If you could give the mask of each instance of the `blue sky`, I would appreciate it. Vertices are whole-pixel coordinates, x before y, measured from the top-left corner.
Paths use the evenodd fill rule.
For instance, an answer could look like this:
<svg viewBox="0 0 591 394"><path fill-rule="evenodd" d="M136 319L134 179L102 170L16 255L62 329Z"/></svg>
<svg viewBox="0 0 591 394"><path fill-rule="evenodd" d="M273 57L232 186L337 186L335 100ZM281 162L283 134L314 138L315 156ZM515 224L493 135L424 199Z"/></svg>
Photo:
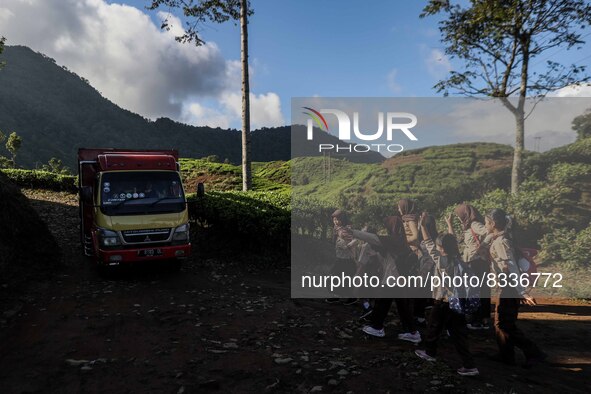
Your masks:
<svg viewBox="0 0 591 394"><path fill-rule="evenodd" d="M122 107L152 119L167 117L189 124L240 128L240 27L231 22L223 24L206 23L202 28L202 35L208 44L199 48L174 42L174 34L182 24L176 19L179 11L173 10L173 32L160 30L160 21L168 10L146 11L147 0L3 0L0 4L0 34L7 38L7 45L25 45L45 54L85 78L106 97ZM251 0L255 13L250 19L249 34L251 80L252 128L277 126L291 124L290 104L292 97L426 97L441 96L431 87L453 68L462 69L445 55L437 26L437 18L420 19L419 15L426 1L398 1L376 0L363 2L348 0ZM581 60L583 64L591 64L591 46L587 44L579 51L552 50L533 63L534 71L544 65L545 60L558 60L566 64ZM562 94L591 96L591 87ZM585 32L585 39L591 40L591 32Z"/></svg>
<svg viewBox="0 0 591 394"><path fill-rule="evenodd" d="M289 120L289 100L293 97L301 97L317 95L330 97L345 96L433 96L437 94L432 87L439 78L445 75L449 64L442 55L444 47L440 44L436 18L419 19L424 1L378 1L364 2L362 7L355 1L286 1L254 0L252 4L255 10L249 25L250 60L254 67L251 83L254 91L274 91L280 95L284 113ZM239 27L232 23L220 24L207 23L203 28L203 38L218 44L225 57L239 59L240 53ZM141 8L146 2L136 0L125 3Z"/></svg>

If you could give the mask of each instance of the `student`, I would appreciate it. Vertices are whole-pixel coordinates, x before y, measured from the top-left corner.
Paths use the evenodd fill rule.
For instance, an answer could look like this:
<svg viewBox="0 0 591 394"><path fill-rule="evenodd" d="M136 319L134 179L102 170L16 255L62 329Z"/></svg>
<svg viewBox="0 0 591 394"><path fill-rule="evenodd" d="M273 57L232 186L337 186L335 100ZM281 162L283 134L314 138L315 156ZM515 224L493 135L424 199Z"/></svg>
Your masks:
<svg viewBox="0 0 591 394"><path fill-rule="evenodd" d="M533 306L536 302L517 281L517 286L513 287L509 286L502 287L495 312L495 332L500 354L493 359L508 364L515 364L514 346L520 348L524 353L526 360L524 367L530 367L546 358L546 354L541 351L516 325L520 302ZM493 266L496 273L514 274L519 275L520 273L513 250L513 242L507 231L509 221L505 212L501 209L493 209L485 218L485 225L488 233L492 235L492 242L490 248L490 253L493 260Z"/></svg>
<svg viewBox="0 0 591 394"><path fill-rule="evenodd" d="M338 209L331 216L334 224L333 233L333 238L335 242L335 251L336 257L335 262L331 270L331 275L340 276L343 274L351 276L355 273L356 267L351 226L347 213L345 211ZM326 303L337 303L341 301L339 298L325 298ZM350 298L343 301L344 305L350 305L356 302L356 299Z"/></svg>
<svg viewBox="0 0 591 394"><path fill-rule="evenodd" d="M419 238L418 225L418 221L419 217L416 202L410 199L401 199L398 203L398 211L402 217L403 225L407 243L412 251L417 256L407 259L407 265L399 268L401 274L406 275L416 275L418 271L419 260L420 254L418 236ZM415 304L422 308L423 306L418 298L399 298L395 300L400 317L402 322L412 321L412 324L407 323L403 323L403 327L408 327L398 338L416 343L419 337L415 328Z"/></svg>
<svg viewBox="0 0 591 394"><path fill-rule="evenodd" d="M422 359L432 362L436 361L437 349L437 340L446 327L451 339L462 361L463 366L456 371L463 376L475 376L479 374L468 346L468 335L464 315L452 311L449 306L448 297L452 295L452 291L441 284L439 287L435 288L433 293L434 301L423 343L426 350L416 350L415 354ZM451 234L445 234L438 237L435 244L422 222L427 214L423 214L419 222L423 238L424 245L435 262L436 273L441 277L445 274L452 277L462 274L460 254L456 238Z"/></svg>
<svg viewBox="0 0 591 394"><path fill-rule="evenodd" d="M390 276L396 277L400 274L399 269L407 264L407 259L414 255L407 244L402 221L400 217L394 216L390 216L385 218L384 222L388 235L380 237L374 234L353 230L353 236L358 239L368 242L379 252L383 267L383 277L382 284ZM395 299L389 298L376 299L373 311L370 317L370 324L363 327L362 329L366 334L379 337L385 337L384 323L392 303ZM397 306L401 322L403 329L403 333L399 334L399 339L417 343L421 341L420 333L416 330L411 309L409 313L407 300L397 299Z"/></svg>
<svg viewBox="0 0 591 394"><path fill-rule="evenodd" d="M418 248L419 244L418 239L419 235L418 228L418 222L419 216L417 211L415 201L408 199L401 199L398 203L398 210L402 218L404 229L405 234L407 242L411 249L416 252Z"/></svg>
<svg viewBox="0 0 591 394"><path fill-rule="evenodd" d="M463 256L463 261L468 264L476 276L480 278L490 272L490 263L488 253L488 244L484 241L487 235L487 231L484 225L484 219L477 209L471 205L467 204L460 204L455 208L454 212L460 221L463 231L463 241L464 245ZM489 329L489 325L491 313L491 289L484 283L480 290L480 299L481 305L477 313L467 317L468 321L467 328L474 330L485 330ZM446 219L449 234L454 234L451 214Z"/></svg>
<svg viewBox="0 0 591 394"><path fill-rule="evenodd" d="M419 255L418 274L426 280L435 273L435 263L428 251L425 245L423 234L421 229L419 229L418 242L419 240ZM432 307L433 303L432 294L429 288L423 287L419 289L421 297L415 300L415 315L419 323L425 323L425 310ZM432 215L426 215L421 224L421 227L424 227L431 239L437 239L438 235L436 224L436 218Z"/></svg>
<svg viewBox="0 0 591 394"><path fill-rule="evenodd" d="M369 242L360 241L359 245L359 251L357 259L357 270L355 274L357 276L362 276L366 274L369 276L380 276L380 266L379 255ZM362 311L359 319L362 321L369 322L369 317L373 310L371 300L367 298L363 298L361 301L362 305ZM366 226L361 231L372 234L376 233L374 228Z"/></svg>

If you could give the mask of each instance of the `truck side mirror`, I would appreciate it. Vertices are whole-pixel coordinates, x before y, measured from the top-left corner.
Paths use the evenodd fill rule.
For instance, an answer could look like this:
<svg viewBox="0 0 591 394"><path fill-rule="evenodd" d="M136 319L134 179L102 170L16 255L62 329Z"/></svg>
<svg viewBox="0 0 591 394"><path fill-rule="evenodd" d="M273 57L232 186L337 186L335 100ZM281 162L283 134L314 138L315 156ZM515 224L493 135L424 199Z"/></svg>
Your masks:
<svg viewBox="0 0 591 394"><path fill-rule="evenodd" d="M93 191L91 186L83 186L80 190L80 197L83 202L92 202L93 198Z"/></svg>
<svg viewBox="0 0 591 394"><path fill-rule="evenodd" d="M197 191L196 189L197 195L197 197L204 197L205 193L204 183L200 182L197 185Z"/></svg>

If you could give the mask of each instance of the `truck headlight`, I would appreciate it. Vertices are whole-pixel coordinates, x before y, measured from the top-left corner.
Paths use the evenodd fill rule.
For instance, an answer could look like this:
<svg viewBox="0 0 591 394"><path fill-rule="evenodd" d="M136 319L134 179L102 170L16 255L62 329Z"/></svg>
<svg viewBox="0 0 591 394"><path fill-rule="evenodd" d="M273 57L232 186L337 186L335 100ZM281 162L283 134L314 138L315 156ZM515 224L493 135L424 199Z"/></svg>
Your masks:
<svg viewBox="0 0 591 394"><path fill-rule="evenodd" d="M120 245L120 240L118 235L117 232L109 230L104 229L100 229L99 231L101 244L107 247Z"/></svg>
<svg viewBox="0 0 591 394"><path fill-rule="evenodd" d="M190 237L189 230L190 227L188 223L180 226L175 229L173 236L173 240L176 241L185 241L189 240Z"/></svg>

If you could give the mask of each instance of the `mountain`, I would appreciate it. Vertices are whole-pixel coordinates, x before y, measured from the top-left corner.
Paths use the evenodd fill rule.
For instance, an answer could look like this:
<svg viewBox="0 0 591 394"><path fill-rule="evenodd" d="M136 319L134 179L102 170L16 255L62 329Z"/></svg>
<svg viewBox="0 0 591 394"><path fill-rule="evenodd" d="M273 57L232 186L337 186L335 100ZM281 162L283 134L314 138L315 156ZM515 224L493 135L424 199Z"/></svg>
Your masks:
<svg viewBox="0 0 591 394"><path fill-rule="evenodd" d="M0 129L6 134L14 131L22 137L22 146L17 157L17 164L22 167L33 168L53 157L60 158L71 170L75 168L77 148L82 147L114 147L134 149L151 148L178 148L182 157L199 158L216 154L221 160L227 159L232 163L241 163L241 133L236 130L206 127L195 127L164 118L153 121L121 108L104 97L82 77L56 64L55 60L23 46L7 46L0 57L7 64L0 72ZM291 127L264 128L252 132L252 160L261 162L290 159ZM374 162L382 161L383 157L377 153L371 152L363 156L355 155L355 160ZM338 141L334 136L324 135L328 141ZM1 146L0 155L7 155L6 151ZM318 155L314 151L305 155Z"/></svg>

